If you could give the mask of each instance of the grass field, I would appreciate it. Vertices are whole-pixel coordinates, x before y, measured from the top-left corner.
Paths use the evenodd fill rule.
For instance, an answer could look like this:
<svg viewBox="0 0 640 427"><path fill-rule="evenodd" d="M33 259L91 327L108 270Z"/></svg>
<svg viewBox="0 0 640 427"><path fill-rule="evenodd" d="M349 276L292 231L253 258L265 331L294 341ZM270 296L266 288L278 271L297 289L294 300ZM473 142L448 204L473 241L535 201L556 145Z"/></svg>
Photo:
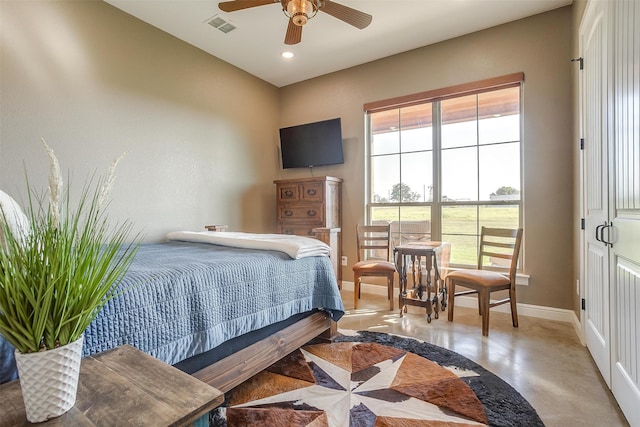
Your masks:
<svg viewBox="0 0 640 427"><path fill-rule="evenodd" d="M519 224L519 210L517 205L498 206L494 205L482 205L480 206L442 206L442 235L441 240L451 243L451 264L458 264L475 265L477 261L477 254L478 238L481 226L509 228L517 228ZM420 221L431 220L431 214L430 207L418 206L392 206L388 207L376 207L372 209L372 221ZM433 241L438 239L437 235L432 237Z"/></svg>

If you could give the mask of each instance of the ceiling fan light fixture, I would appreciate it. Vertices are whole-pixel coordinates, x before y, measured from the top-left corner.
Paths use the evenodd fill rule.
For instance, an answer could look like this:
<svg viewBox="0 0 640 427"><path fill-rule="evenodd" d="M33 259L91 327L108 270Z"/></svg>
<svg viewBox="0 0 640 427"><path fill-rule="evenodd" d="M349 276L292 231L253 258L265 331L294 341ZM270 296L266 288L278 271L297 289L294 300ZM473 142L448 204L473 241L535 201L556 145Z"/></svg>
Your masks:
<svg viewBox="0 0 640 427"><path fill-rule="evenodd" d="M319 7L319 0L289 0L284 9L285 15L291 19L294 24L301 27L305 25L307 21L315 16Z"/></svg>

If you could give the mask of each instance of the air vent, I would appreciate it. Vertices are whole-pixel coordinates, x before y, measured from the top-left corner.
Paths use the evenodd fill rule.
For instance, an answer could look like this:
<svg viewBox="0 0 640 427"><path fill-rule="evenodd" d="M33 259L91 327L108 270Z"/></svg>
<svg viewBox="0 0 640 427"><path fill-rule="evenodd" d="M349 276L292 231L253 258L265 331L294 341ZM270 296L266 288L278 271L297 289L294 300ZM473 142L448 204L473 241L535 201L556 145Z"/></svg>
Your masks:
<svg viewBox="0 0 640 427"><path fill-rule="evenodd" d="M228 21L222 18L218 15L214 15L214 16L206 21L205 22L215 28L224 33L228 33L237 28Z"/></svg>

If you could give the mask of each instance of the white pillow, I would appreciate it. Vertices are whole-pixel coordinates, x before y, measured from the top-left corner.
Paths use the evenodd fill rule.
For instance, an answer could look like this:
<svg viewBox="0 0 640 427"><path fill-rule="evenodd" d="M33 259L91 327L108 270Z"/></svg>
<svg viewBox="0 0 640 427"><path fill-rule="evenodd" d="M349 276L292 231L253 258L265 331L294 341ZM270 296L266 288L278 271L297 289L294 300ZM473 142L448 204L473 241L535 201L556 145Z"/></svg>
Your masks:
<svg viewBox="0 0 640 427"><path fill-rule="evenodd" d="M0 191L0 208L4 214L0 213L0 223L6 221L14 237L22 240L29 234L30 224L28 219L16 201L10 196L1 190ZM4 247L5 241L2 229L0 226L0 247Z"/></svg>

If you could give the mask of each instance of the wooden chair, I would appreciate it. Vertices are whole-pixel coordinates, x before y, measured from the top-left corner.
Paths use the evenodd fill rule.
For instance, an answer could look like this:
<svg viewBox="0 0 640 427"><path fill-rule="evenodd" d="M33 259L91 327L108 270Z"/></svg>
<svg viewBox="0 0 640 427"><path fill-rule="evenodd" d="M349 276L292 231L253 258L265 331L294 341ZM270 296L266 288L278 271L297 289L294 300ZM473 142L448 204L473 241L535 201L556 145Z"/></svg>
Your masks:
<svg viewBox="0 0 640 427"><path fill-rule="evenodd" d="M390 246L390 225L357 225L356 230L357 237L358 261L353 267L354 277L354 309L357 309L360 296L361 278L373 276L382 277L387 277L388 297L390 301L390 310L393 310L393 293L395 269L395 263L389 262ZM366 256L370 254L374 255L376 259Z"/></svg>
<svg viewBox="0 0 640 427"><path fill-rule="evenodd" d="M506 229L481 227L480 248L477 269L468 269L449 272L446 278L448 293L448 320L453 322L454 308L454 298L458 296L478 293L479 313L482 317L482 336L488 336L489 326L489 314L490 308L509 302L511 307L512 321L514 327L518 327L516 296L516 275L517 263L521 245L523 229ZM509 260L509 268L504 274L494 271L486 270L486 262L492 259ZM490 297L493 291L508 290L509 296L501 300L491 303ZM471 290L455 293L456 285L462 286Z"/></svg>

